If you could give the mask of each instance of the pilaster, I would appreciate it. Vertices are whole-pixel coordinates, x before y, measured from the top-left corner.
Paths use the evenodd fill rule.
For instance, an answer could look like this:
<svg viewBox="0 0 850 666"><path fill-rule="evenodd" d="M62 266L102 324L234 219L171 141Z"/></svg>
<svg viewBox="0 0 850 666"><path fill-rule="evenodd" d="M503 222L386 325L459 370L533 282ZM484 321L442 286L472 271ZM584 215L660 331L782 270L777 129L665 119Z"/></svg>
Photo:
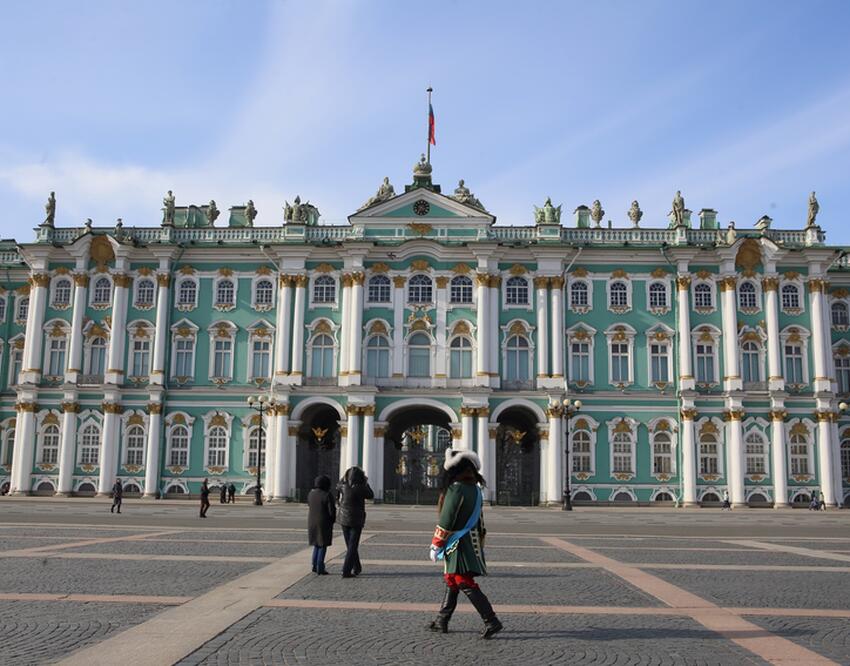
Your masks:
<svg viewBox="0 0 850 666"><path fill-rule="evenodd" d="M73 488L73 473L75 465L75 445L77 433L77 415L81 409L77 399L77 394L75 390L65 391L63 401L60 405L63 412L60 443L59 460L59 474L56 495L61 496L69 496Z"/></svg>

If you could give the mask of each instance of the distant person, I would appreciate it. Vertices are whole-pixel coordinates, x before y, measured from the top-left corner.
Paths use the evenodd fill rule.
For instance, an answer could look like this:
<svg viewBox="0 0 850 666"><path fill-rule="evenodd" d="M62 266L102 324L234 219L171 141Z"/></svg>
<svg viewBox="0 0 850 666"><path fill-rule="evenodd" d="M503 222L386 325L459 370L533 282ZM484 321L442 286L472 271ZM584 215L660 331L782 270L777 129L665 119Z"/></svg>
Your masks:
<svg viewBox="0 0 850 666"><path fill-rule="evenodd" d="M225 504L228 500L228 486L226 483L222 483L220 490L220 503Z"/></svg>
<svg viewBox="0 0 850 666"><path fill-rule="evenodd" d="M332 531L336 516L335 502L333 496L330 492L331 486L331 481L329 477L322 475L315 478L313 488L308 495L308 535L309 545L313 545L312 566L312 571L318 575L324 575L328 573L325 567L325 557L328 546L332 545Z"/></svg>
<svg viewBox="0 0 850 666"><path fill-rule="evenodd" d="M206 518L206 514L210 506L209 496L210 492L207 479L205 478L201 486L200 495L201 499L200 514L200 518Z"/></svg>
<svg viewBox="0 0 850 666"><path fill-rule="evenodd" d="M230 503L235 503L236 489L235 485L231 482L228 487L229 504Z"/></svg>
<svg viewBox="0 0 850 666"><path fill-rule="evenodd" d="M360 539L366 518L365 500L374 498L374 494L368 483L368 480L363 470L356 466L348 469L337 486L337 493L339 505L338 514L338 522L341 526L347 549L342 572L342 578L351 578L360 574L362 570L358 552Z"/></svg>
<svg viewBox="0 0 850 666"><path fill-rule="evenodd" d="M728 490L724 490L721 510L727 510L731 511L731 505Z"/></svg>
<svg viewBox="0 0 850 666"><path fill-rule="evenodd" d="M123 495L123 487L121 483L120 479L116 479L115 483L112 488L112 493L113 503L110 510L111 514L117 507L117 513L120 514L121 510Z"/></svg>
<svg viewBox="0 0 850 666"><path fill-rule="evenodd" d="M820 510L825 511L826 507L825 496L823 492L821 492L819 498L820 496L819 506Z"/></svg>

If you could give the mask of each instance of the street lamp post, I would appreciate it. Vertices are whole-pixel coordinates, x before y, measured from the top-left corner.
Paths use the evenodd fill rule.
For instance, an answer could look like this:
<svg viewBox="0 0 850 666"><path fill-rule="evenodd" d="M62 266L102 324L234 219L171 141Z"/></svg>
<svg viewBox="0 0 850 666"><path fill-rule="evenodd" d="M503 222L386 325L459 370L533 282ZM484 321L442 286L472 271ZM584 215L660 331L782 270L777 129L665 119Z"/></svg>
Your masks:
<svg viewBox="0 0 850 666"><path fill-rule="evenodd" d="M259 396L249 396L248 401L249 407L258 412L260 417L259 422L259 432L256 463L257 473L254 504L257 506L263 505L261 481L262 459L264 440L265 442L264 423L264 413L272 408L273 404L270 398L264 395Z"/></svg>
<svg viewBox="0 0 850 666"><path fill-rule="evenodd" d="M562 403L563 410L562 417L564 420L565 444L565 451L566 455L564 481L563 499L562 510L567 511L573 511L571 496L570 481L571 476L570 457L570 417L581 409L583 403L579 400L574 400L564 399Z"/></svg>

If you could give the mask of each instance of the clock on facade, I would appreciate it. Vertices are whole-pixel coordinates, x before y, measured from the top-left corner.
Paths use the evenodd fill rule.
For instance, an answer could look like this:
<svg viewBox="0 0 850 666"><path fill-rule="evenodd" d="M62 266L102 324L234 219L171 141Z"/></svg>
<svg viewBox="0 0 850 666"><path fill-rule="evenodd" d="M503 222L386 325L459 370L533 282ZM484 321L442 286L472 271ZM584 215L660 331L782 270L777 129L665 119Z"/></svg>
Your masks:
<svg viewBox="0 0 850 666"><path fill-rule="evenodd" d="M420 216L427 215L430 209L430 204L426 201L421 199L416 201L413 205L413 209L414 213Z"/></svg>

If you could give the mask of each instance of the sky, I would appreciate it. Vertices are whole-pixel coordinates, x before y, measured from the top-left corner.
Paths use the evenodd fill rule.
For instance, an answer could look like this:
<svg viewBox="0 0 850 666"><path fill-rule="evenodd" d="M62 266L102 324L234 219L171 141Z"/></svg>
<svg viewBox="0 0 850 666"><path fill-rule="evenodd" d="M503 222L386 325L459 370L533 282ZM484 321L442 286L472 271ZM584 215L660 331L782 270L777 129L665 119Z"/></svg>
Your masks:
<svg viewBox="0 0 850 666"><path fill-rule="evenodd" d="M502 225L533 224L533 208L550 196L572 225L572 210L598 198L614 226L630 226L626 212L635 198L644 211L642 226L665 226L674 191L681 190L689 209L715 208L720 222L747 229L766 213L778 228L803 228L809 192L816 189L821 208L818 219L831 244L850 244L850 156L850 3L843 0L669 2L660 0L579 2L333 0L275 1L176 0L56 2L9 0L0 6L4 34L0 44L0 236L27 242L42 219L48 192L57 192L56 226L80 226L87 217L97 226L111 226L119 216L126 226L158 226L165 190L174 190L178 206L216 201L220 210L254 199L258 225L281 225L284 202L298 195L318 206L325 224L341 224L389 177L399 193L407 183L427 139L427 87L432 85L437 144L431 154L434 181L450 194L460 177Z"/></svg>

